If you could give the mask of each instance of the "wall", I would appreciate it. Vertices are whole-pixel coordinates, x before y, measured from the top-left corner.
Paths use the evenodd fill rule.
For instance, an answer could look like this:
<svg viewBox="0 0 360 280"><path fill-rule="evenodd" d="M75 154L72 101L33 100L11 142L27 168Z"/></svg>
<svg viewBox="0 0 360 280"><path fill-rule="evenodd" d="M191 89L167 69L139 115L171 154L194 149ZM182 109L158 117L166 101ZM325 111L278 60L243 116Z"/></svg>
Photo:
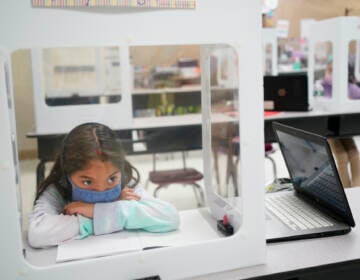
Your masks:
<svg viewBox="0 0 360 280"><path fill-rule="evenodd" d="M301 19L310 18L318 20L334 17L343 16L345 15L345 9L348 8L350 9L348 15L351 16L360 16L360 0L279 0L279 4L277 9L275 11L273 19L275 23L277 19L286 19L290 21L289 37L300 37L300 23Z"/></svg>

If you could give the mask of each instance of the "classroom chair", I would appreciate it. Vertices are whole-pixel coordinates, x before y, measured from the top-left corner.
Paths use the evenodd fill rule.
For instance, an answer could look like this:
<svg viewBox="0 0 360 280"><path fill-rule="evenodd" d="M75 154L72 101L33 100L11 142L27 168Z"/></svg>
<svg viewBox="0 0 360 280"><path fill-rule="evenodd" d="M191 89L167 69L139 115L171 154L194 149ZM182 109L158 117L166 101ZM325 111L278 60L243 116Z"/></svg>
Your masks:
<svg viewBox="0 0 360 280"><path fill-rule="evenodd" d="M169 187L170 185L177 184L189 185L193 187L194 194L199 207L204 205L204 196L203 191L201 187L197 182L203 178L203 174L197 170L193 168L186 167L185 151L181 151L182 155L183 168L164 170L156 170L156 154L153 154L153 170L149 174L149 181L157 185L157 186L153 193L154 197L157 197L158 193L161 189Z"/></svg>
<svg viewBox="0 0 360 280"><path fill-rule="evenodd" d="M273 154L276 151L274 147L271 143L265 143L265 158L269 159L271 161L273 174L273 180L274 182L277 181L278 177L277 176L277 169L275 160L269 155Z"/></svg>
<svg viewBox="0 0 360 280"><path fill-rule="evenodd" d="M217 193L221 195L222 194L220 178L219 165L219 154L226 154L226 165L225 178L226 190L225 197L229 197L229 184L231 177L234 189L234 195L238 196L237 167L239 160L239 140L238 136L234 136L237 134L236 127L234 123L225 123L221 124L212 124L212 150L214 161L214 167L215 175L217 186Z"/></svg>

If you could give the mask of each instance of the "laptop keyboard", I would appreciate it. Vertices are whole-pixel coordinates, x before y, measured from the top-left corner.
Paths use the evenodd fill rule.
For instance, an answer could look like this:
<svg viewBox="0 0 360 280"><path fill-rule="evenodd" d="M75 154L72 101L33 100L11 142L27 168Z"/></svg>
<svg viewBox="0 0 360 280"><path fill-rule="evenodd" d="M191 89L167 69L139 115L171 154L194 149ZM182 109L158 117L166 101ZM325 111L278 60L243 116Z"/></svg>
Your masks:
<svg viewBox="0 0 360 280"><path fill-rule="evenodd" d="M267 209L275 215L285 224L289 227L294 230L303 230L314 229L322 227L328 227L333 225L329 218L325 217L320 211L308 204L303 201L291 193L287 192L280 192L275 194L270 195L266 195L265 204Z"/></svg>

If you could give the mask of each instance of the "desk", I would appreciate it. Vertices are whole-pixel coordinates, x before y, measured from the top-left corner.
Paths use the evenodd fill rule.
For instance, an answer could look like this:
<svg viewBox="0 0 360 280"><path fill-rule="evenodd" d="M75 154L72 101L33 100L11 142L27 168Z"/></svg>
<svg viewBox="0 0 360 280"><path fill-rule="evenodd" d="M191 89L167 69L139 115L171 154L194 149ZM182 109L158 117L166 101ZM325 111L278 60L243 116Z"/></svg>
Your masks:
<svg viewBox="0 0 360 280"><path fill-rule="evenodd" d="M348 234L339 236L275 243L267 245L267 255L265 264L229 271L216 273L192 278L197 280L238 279L246 279L256 277L256 279L314 279L318 280L353 279L360 279L360 187L356 188L346 189L346 192L353 215L357 226Z"/></svg>
<svg viewBox="0 0 360 280"><path fill-rule="evenodd" d="M115 131L123 141L124 147L127 154L135 154L154 153L202 149L202 125L201 114L189 114L180 116L149 117L145 118L135 118L131 127ZM264 118L264 126L265 142L277 142L272 128L272 122L276 121L329 137L344 137L356 135L360 135L360 112L352 111L354 112L339 110L331 112L312 111L306 112L282 112ZM45 172L45 163L54 159L56 153L61 145L64 135L63 133L47 135L47 134L28 133L28 137L36 138L38 149L38 157L40 161L37 167L37 183L43 180ZM132 130L144 130L147 147L146 151L138 151L133 148ZM235 118L227 115L218 113L214 115L215 122L220 123L233 122Z"/></svg>
<svg viewBox="0 0 360 280"><path fill-rule="evenodd" d="M202 114L186 114L188 115L154 117L134 118L131 127L117 130L116 131L117 135L122 141L125 152L129 155L137 154L156 153L195 150L202 149ZM45 162L53 161L61 146L65 134L61 132L57 134L40 134L31 132L26 135L30 138L37 138L38 158L40 161L37 166L37 184L43 180L45 172ZM138 141L146 144L146 150L138 150L134 148L134 142L132 138L132 131L137 131L141 130L145 135L144 140ZM223 114L214 114L215 122L224 123L234 121L234 118Z"/></svg>
<svg viewBox="0 0 360 280"><path fill-rule="evenodd" d="M216 222L212 217L208 208L198 208L179 211L180 221L179 229L175 231L163 233L154 233L142 231L122 231L108 235L100 236L96 237L92 236L88 239L84 239L85 246L89 246L98 250L102 251L104 257L116 254L127 254L118 247L119 242L115 245L117 249L113 246L107 246L108 244L98 247L93 245L93 240L97 240L101 242L111 236L114 243L124 235L131 243L130 237L141 240L142 247L165 246L177 247L178 246L187 246L201 242L224 238L223 234L217 230ZM43 267L54 265L62 265L56 262L57 258L58 250L57 246L41 249L37 249L31 248L28 244L26 236L26 232L23 232L23 238L26 260L31 264L36 266ZM83 259L89 259L101 256L91 255L91 252L85 249L85 252L77 252L69 254L76 258ZM75 241L75 244L68 246L77 249L81 248L79 241ZM118 279L122 279L120 271ZM60 251L64 252L64 247Z"/></svg>
<svg viewBox="0 0 360 280"><path fill-rule="evenodd" d="M335 110L331 112L314 111L304 112L281 112L275 115L269 116L264 118L265 124L264 123L265 142L276 142L275 134L272 128L272 122L275 121L288 125L303 129L318 134L328 137L347 137L356 135L360 135L360 111L355 111Z"/></svg>
<svg viewBox="0 0 360 280"><path fill-rule="evenodd" d="M357 226L349 233L344 235L329 237L267 244L267 255L265 264L206 275L194 277L190 279L204 280L233 279L246 279L256 277L259 279L324 279L330 280L341 279L358 279L360 271L360 188L345 189L353 215ZM57 251L56 247L40 250L31 249L26 244L26 259L32 264L38 266L45 266L55 264L55 260ZM204 219L208 220L211 225L216 225L205 209L193 210L194 211L201 211ZM357 272L353 278L349 278L349 272ZM223 260L226 261L226 255Z"/></svg>

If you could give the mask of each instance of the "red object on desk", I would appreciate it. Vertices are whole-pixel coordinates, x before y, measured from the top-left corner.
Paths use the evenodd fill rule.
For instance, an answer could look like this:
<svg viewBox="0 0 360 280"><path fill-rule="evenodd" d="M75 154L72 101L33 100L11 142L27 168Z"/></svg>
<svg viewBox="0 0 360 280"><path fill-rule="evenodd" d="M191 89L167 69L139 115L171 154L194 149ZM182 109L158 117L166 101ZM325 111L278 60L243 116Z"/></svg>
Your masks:
<svg viewBox="0 0 360 280"><path fill-rule="evenodd" d="M279 111L264 111L264 117L276 115L283 112Z"/></svg>
<svg viewBox="0 0 360 280"><path fill-rule="evenodd" d="M227 225L228 224L228 220L227 215L224 215L223 218L223 225Z"/></svg>
<svg viewBox="0 0 360 280"><path fill-rule="evenodd" d="M282 113L282 111L264 111L264 117L276 115ZM238 112L236 111L232 111L230 112L226 112L225 114L229 116L236 117L234 116L238 116Z"/></svg>

